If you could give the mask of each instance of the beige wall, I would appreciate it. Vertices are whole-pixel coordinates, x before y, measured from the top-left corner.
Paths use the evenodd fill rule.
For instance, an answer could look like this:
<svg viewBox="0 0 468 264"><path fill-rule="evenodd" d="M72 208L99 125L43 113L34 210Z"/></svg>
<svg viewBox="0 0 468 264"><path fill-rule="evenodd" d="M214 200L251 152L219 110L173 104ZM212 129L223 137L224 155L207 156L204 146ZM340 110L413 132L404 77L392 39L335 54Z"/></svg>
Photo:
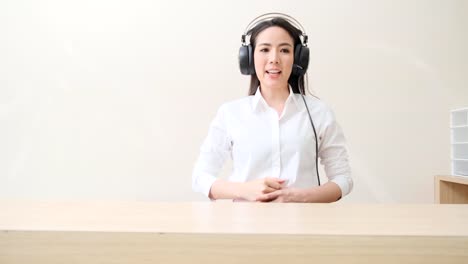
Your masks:
<svg viewBox="0 0 468 264"><path fill-rule="evenodd" d="M449 109L468 106L468 1L462 1L251 1L109 1L19 1L7 0L0 3L0 198L168 200L205 200L202 196L191 192L191 170L210 122L222 102L246 95L248 78L240 75L237 63L240 36L250 20L261 13L279 11L288 13L302 22L310 38L311 60L309 83L313 91L333 107L348 139L355 184L354 192L346 198L345 202L433 202L433 175L450 173L450 146Z"/></svg>

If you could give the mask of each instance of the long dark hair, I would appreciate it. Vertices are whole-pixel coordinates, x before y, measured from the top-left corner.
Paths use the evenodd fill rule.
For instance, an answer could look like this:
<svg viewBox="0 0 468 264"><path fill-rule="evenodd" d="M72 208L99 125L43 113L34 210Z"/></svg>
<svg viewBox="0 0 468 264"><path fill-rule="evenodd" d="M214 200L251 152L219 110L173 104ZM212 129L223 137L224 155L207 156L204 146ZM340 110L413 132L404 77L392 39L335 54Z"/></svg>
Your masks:
<svg viewBox="0 0 468 264"><path fill-rule="evenodd" d="M287 31L292 38L294 42L294 48L299 44L301 44L300 36L302 35L302 31L298 29L286 20L280 17L276 17L270 20L263 21L247 32L247 35L250 35L250 43L255 51L257 36L264 30L271 27L276 26L282 28ZM294 93L301 94L305 95L305 82L306 74L299 76L291 74L288 80L288 82L291 86ZM253 95L256 93L257 89L260 84L260 82L256 74L252 74L251 77L250 86L248 94Z"/></svg>

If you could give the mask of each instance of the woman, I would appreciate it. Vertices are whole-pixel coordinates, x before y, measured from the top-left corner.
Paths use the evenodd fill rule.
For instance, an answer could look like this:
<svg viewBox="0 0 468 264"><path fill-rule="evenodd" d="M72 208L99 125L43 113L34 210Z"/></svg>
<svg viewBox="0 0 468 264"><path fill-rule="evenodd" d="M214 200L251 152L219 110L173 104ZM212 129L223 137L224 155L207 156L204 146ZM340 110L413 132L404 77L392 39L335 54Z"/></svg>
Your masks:
<svg viewBox="0 0 468 264"><path fill-rule="evenodd" d="M250 45L241 47L240 58L241 73L252 75L249 96L241 99L223 104L211 124L208 135L201 148L201 153L193 171L192 180L193 189L204 194L213 200L220 199L228 199L267 202L333 202L348 194L353 186L345 143L345 138L329 107L317 98L305 96L304 77L308 63L307 35L291 24L296 20L286 15L276 13L274 18L263 18L245 34L250 35ZM233 170L228 180L216 179L228 155L233 158ZM329 181L321 186L317 164L319 156Z"/></svg>

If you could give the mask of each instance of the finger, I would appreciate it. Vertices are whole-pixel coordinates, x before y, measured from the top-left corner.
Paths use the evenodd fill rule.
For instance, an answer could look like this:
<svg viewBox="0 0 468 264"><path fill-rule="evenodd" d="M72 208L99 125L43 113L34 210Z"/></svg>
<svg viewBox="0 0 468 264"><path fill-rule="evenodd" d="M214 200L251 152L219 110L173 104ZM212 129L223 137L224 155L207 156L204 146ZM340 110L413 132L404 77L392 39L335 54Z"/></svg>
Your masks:
<svg viewBox="0 0 468 264"><path fill-rule="evenodd" d="M276 199L269 201L275 203L279 203L283 202L283 198L282 200L281 197L277 197Z"/></svg>
<svg viewBox="0 0 468 264"><path fill-rule="evenodd" d="M277 190L260 196L259 197L258 196L256 200L262 202L268 202L275 199L279 197L280 193L281 192Z"/></svg>
<svg viewBox="0 0 468 264"><path fill-rule="evenodd" d="M267 186L265 186L264 191L263 189L262 193L266 194L276 191L277 189Z"/></svg>
<svg viewBox="0 0 468 264"><path fill-rule="evenodd" d="M259 202L269 202L271 199L269 194L265 194L263 195L262 195L258 197L257 197L256 201Z"/></svg>
<svg viewBox="0 0 468 264"><path fill-rule="evenodd" d="M264 183L268 184L266 185L277 190L281 189L282 188L282 184L286 181L284 179L272 178L267 178L266 182Z"/></svg>
<svg viewBox="0 0 468 264"><path fill-rule="evenodd" d="M269 202L277 203L281 203L284 202L283 192L281 190L281 193L268 201Z"/></svg>

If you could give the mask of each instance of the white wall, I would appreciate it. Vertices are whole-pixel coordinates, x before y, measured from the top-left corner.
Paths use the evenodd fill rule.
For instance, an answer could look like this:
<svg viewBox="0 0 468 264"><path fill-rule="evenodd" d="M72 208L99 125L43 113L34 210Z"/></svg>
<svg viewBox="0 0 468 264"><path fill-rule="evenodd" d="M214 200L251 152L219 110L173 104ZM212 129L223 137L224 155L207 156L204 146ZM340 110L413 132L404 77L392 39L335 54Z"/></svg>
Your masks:
<svg viewBox="0 0 468 264"><path fill-rule="evenodd" d="M313 91L333 107L348 139L356 188L345 202L433 202L433 175L450 173L449 109L468 106L468 1L371 1L214 1L150 1L120 0L116 1L6 0L0 2L0 198L163 200L167 201L206 200L202 196L191 192L191 170L210 122L221 102L245 96L249 79L239 73L237 57L241 34L250 20L260 14L272 11L286 12L301 21L310 38L311 60L309 83Z"/></svg>

